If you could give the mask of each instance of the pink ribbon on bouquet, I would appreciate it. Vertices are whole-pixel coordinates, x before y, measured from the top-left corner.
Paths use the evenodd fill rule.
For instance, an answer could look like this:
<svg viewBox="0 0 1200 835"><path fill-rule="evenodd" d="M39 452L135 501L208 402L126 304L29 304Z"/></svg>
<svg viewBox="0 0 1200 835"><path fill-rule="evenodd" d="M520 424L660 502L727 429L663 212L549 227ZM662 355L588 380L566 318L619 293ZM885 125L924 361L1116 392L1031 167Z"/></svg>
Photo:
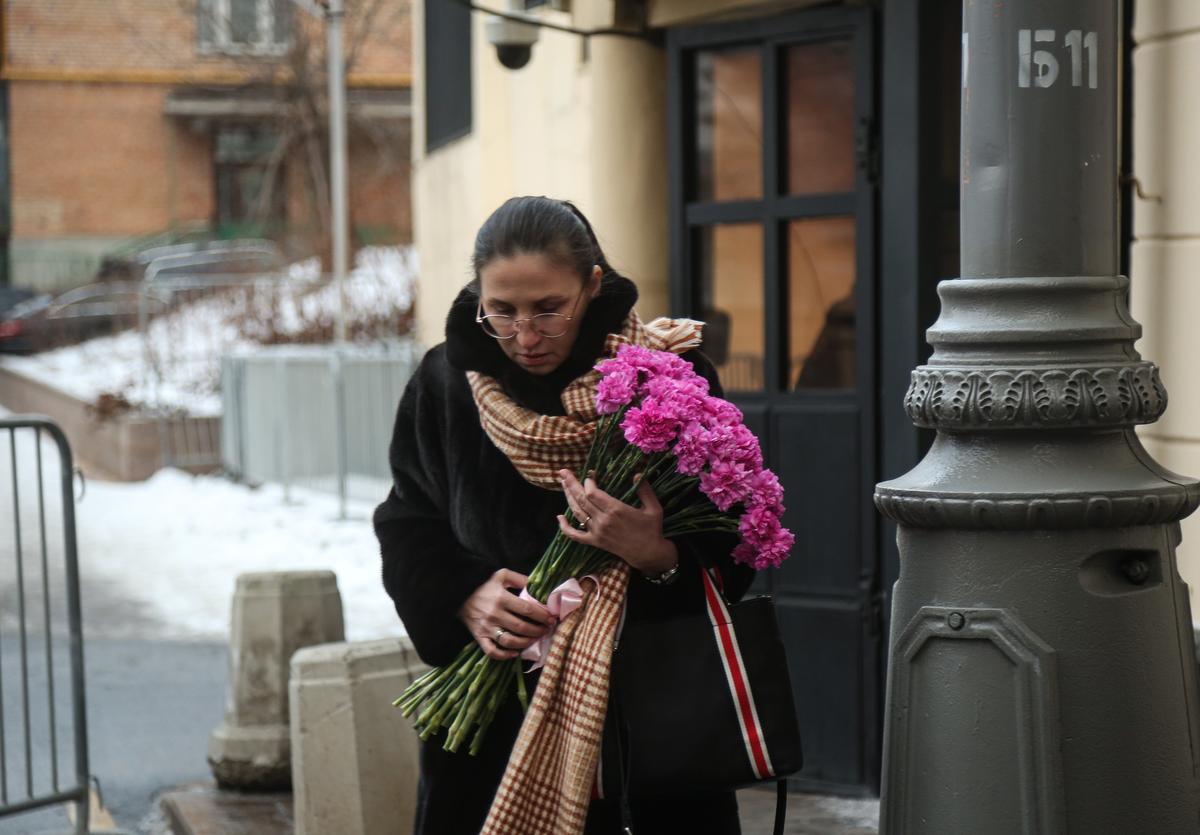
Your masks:
<svg viewBox="0 0 1200 835"><path fill-rule="evenodd" d="M556 623L540 638L521 652L520 657L534 663L526 672L531 672L543 666L558 624L582 604L583 598L583 590L578 580L571 578L563 582L550 593L544 606L556 619ZM537 603L536 599L526 590L522 590L519 598ZM597 579L590 574L583 578L598 583Z"/></svg>

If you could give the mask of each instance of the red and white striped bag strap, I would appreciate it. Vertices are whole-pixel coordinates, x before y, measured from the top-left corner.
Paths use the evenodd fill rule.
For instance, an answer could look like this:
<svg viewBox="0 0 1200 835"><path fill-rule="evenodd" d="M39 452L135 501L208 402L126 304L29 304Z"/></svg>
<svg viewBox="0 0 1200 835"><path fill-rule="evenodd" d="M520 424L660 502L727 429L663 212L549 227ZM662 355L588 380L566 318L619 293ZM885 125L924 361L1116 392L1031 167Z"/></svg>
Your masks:
<svg viewBox="0 0 1200 835"><path fill-rule="evenodd" d="M766 745L763 731L736 634L722 590L718 588L719 578L715 581L708 570L702 568L701 572L705 593L707 611L714 628L713 633L736 711L748 759L757 778L764 781L775 774Z"/></svg>

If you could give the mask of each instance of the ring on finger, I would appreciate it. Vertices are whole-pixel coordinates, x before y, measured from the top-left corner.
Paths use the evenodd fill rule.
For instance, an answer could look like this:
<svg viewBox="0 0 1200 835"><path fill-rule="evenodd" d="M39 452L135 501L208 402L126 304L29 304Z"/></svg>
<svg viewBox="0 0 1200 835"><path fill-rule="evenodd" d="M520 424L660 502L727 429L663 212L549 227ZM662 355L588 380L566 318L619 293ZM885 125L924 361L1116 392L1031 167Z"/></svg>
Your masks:
<svg viewBox="0 0 1200 835"><path fill-rule="evenodd" d="M588 529L588 524L590 523L592 516L588 513L582 521L578 522L577 526L580 530L587 531Z"/></svg>
<svg viewBox="0 0 1200 835"><path fill-rule="evenodd" d="M496 632L492 637L493 643L498 647L503 648L503 644L500 644L500 639L503 635L507 634L507 630L503 628L498 628Z"/></svg>

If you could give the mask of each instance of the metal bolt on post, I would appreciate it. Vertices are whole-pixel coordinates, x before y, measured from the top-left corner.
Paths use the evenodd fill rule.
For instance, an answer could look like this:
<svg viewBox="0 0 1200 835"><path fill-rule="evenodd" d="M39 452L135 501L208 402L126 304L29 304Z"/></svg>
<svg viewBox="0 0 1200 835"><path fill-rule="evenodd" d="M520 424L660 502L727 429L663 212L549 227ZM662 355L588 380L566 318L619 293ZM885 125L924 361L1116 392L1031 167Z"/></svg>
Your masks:
<svg viewBox="0 0 1200 835"><path fill-rule="evenodd" d="M913 373L905 409L917 425L938 430L931 451L910 473L876 487L878 509L898 523L901 571L894 593L884 738L881 832L891 835L1118 835L1200 832L1200 714L1188 592L1175 567L1180 521L1200 504L1198 481L1168 472L1149 457L1133 427L1158 420L1167 405L1157 368L1134 351L1141 329L1126 309L1129 281L1118 273L1118 71L1120 31L1117 0L1009 0L1003 4L968 0L964 4L962 116L962 277L940 284L941 315L928 332L933 356Z"/></svg>

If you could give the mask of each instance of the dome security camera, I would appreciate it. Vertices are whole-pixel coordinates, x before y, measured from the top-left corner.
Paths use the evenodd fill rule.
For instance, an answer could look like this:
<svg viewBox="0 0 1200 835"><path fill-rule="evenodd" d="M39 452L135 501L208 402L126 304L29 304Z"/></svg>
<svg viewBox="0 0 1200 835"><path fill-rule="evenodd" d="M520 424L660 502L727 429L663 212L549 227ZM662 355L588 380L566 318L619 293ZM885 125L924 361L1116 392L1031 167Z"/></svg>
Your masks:
<svg viewBox="0 0 1200 835"><path fill-rule="evenodd" d="M532 24L504 18L493 17L486 22L486 33L488 42L496 48L498 59L502 65L511 70L520 69L528 63L532 54L532 48L538 38L538 27Z"/></svg>

